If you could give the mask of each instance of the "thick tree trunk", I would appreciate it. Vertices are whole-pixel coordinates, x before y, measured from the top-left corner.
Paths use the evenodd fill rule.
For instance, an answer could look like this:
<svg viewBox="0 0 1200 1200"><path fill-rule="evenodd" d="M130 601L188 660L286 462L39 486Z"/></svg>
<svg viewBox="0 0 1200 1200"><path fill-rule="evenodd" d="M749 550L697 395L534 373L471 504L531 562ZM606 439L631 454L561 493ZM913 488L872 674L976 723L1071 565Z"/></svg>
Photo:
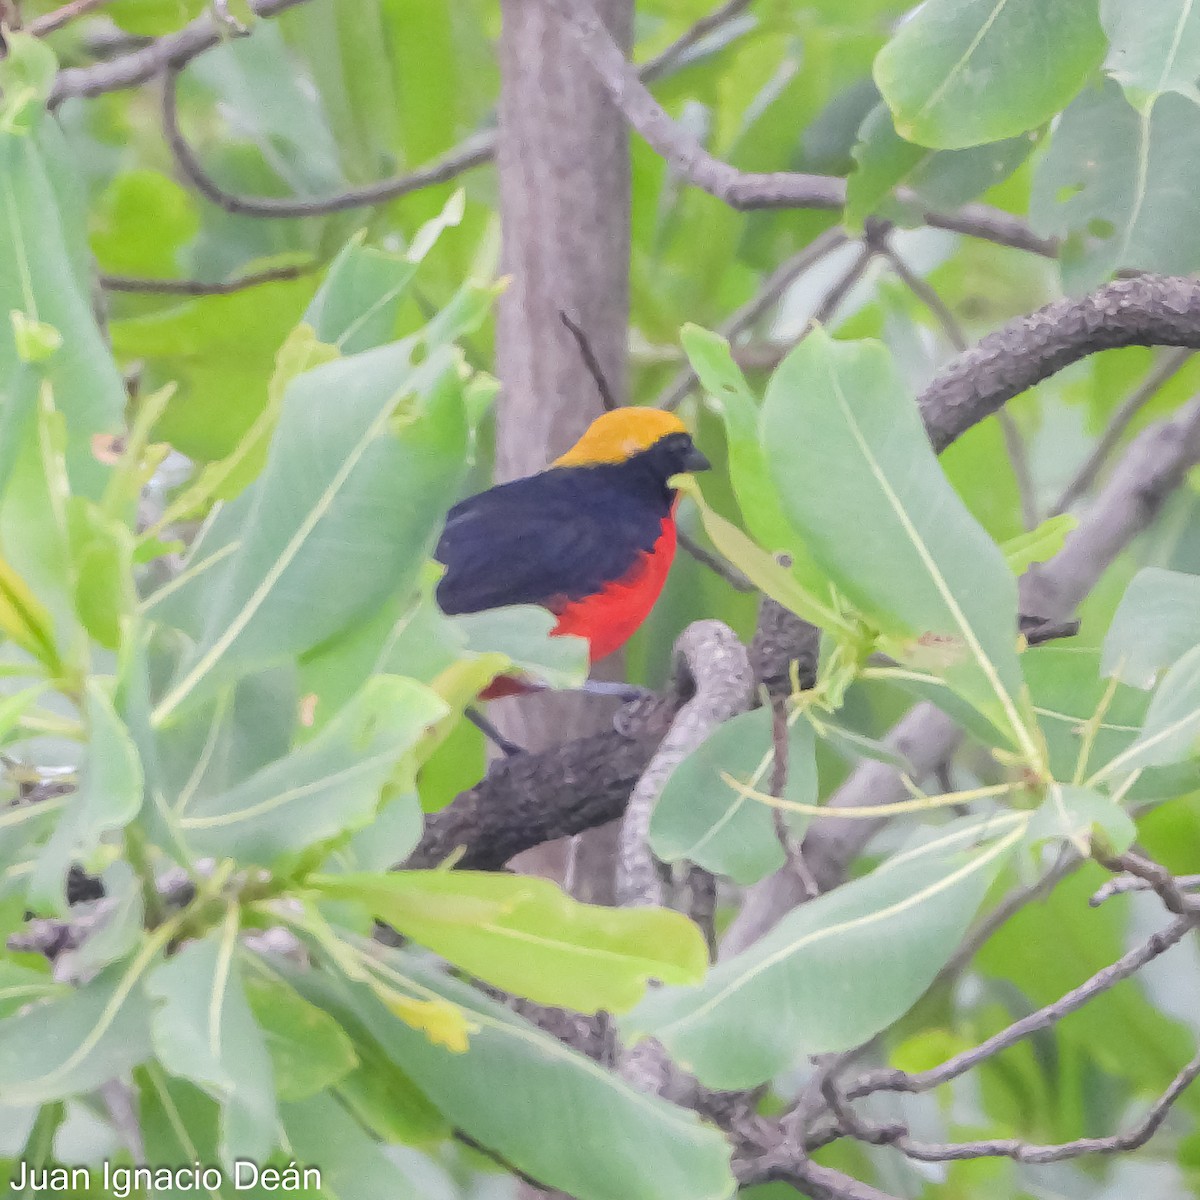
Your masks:
<svg viewBox="0 0 1200 1200"><path fill-rule="evenodd" d="M557 315L563 309L584 328L616 397L623 400L625 387L630 205L630 177L627 127L566 32L538 0L502 0L503 28L500 50L502 78L498 156L504 270L512 279L499 307L497 361L503 392L498 416L497 477L502 480L536 471L568 447L601 410L599 396L575 344ZM597 7L622 46L630 43L633 0L605 0Z"/></svg>
<svg viewBox="0 0 1200 1200"><path fill-rule="evenodd" d="M502 0L500 127L497 158L503 243L502 264L511 281L499 307L497 366L503 389L498 410L496 475L500 481L537 471L569 446L602 410L597 388L559 314L563 310L584 329L616 399L625 397L630 203L628 128L566 33L538 0ZM495 720L516 743L537 750L592 731L611 718L613 704L594 698L559 695L493 704ZM612 861L612 842L600 833L578 855L571 873L580 893L589 898L606 899L605 868ZM633 0L602 0L599 9L618 41L628 48L632 34ZM560 875L564 869L561 847L558 857L541 855L535 868Z"/></svg>

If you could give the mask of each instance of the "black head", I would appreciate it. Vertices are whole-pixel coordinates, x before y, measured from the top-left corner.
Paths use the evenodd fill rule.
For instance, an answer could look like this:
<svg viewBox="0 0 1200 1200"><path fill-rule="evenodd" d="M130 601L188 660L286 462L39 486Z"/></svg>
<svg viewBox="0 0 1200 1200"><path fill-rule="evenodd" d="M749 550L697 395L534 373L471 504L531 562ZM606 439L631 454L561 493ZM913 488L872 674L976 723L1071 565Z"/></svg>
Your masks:
<svg viewBox="0 0 1200 1200"><path fill-rule="evenodd" d="M671 477L678 474L702 471L711 469L711 463L695 445L690 435L685 432L674 432L661 437L647 449L637 454L633 460L648 467L664 484Z"/></svg>

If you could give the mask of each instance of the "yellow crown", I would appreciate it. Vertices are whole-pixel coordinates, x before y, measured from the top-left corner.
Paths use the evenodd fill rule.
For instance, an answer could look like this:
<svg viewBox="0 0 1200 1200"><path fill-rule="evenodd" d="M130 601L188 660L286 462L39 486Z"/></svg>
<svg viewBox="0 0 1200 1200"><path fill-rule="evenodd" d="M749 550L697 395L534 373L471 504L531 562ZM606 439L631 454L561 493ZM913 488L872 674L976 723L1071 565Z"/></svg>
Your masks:
<svg viewBox="0 0 1200 1200"><path fill-rule="evenodd" d="M578 466L624 462L636 454L648 449L665 436L688 432L685 425L675 414L652 408L626 407L606 412L594 421L571 449L553 461L553 466Z"/></svg>

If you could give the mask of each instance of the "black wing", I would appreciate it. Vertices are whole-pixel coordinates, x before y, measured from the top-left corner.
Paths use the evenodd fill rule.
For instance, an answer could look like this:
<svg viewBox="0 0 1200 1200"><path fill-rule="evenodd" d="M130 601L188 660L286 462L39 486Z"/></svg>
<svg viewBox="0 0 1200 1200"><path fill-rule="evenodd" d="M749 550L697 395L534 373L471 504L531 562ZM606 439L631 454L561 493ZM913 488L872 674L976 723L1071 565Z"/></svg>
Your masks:
<svg viewBox="0 0 1200 1200"><path fill-rule="evenodd" d="M433 556L447 568L436 593L439 606L447 614L470 613L513 604L547 604L558 598L578 599L598 592L605 584L623 576L656 541L667 512L620 487L620 480L597 468L562 468L498 486L465 500L453 508Z"/></svg>

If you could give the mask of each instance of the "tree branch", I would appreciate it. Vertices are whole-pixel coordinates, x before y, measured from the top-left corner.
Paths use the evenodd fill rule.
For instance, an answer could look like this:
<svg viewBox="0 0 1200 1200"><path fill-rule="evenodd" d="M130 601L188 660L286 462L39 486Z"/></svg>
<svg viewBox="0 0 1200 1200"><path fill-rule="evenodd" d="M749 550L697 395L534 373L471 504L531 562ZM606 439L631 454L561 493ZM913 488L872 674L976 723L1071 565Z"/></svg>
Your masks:
<svg viewBox="0 0 1200 1200"><path fill-rule="evenodd" d="M1155 396L1168 381L1181 370L1193 352L1187 349L1176 349L1165 355L1152 367L1143 381L1122 404L1113 415L1100 439L1056 503L1050 515L1057 515L1068 510L1076 500L1090 489L1129 425L1135 417Z"/></svg>
<svg viewBox="0 0 1200 1200"><path fill-rule="evenodd" d="M1200 1074L1200 1053L1174 1079L1165 1091L1153 1104L1143 1119L1127 1132L1106 1137L1086 1137L1060 1144L1042 1145L1032 1144L1016 1139L996 1139L942 1144L919 1142L906 1137L897 1138L893 1144L907 1156L918 1161L933 1162L959 1161L984 1157L1006 1157L1022 1163L1045 1164L1090 1154L1112 1154L1132 1151L1146 1144L1163 1124L1172 1106Z"/></svg>
<svg viewBox="0 0 1200 1200"><path fill-rule="evenodd" d="M266 284L299 278L316 270L316 262L267 269L222 281L206 281L191 279L163 279L107 274L99 275L100 285L107 291L135 294L156 294L198 297L215 295L224 296Z"/></svg>
<svg viewBox="0 0 1200 1200"><path fill-rule="evenodd" d="M70 0L72 1L33 20L28 26L26 31L36 37L45 37L75 20L99 9L111 1L109 0Z"/></svg>
<svg viewBox="0 0 1200 1200"><path fill-rule="evenodd" d="M59 71L47 102L52 110L68 98L86 98L135 87L156 77L169 68L179 69L192 59L217 45L230 36L230 29L210 8L178 32L160 37L145 46L110 61L77 68L66 68ZM253 13L260 18L272 17L306 0L248 0Z"/></svg>
<svg viewBox="0 0 1200 1200"><path fill-rule="evenodd" d="M679 60L703 39L730 22L748 8L753 0L728 0L722 5L698 20L661 52L641 65L637 71L644 82L649 83L665 75L679 65Z"/></svg>
<svg viewBox="0 0 1200 1200"><path fill-rule="evenodd" d="M164 135L180 173L195 190L226 212L237 215L280 218L299 218L324 215L387 202L424 188L447 182L463 172L490 160L494 154L496 141L494 130L476 134L431 163L401 176L341 192L329 197L308 199L292 198L244 197L225 191L205 170L179 128L177 105L177 77L183 63L168 62L163 92L162 119Z"/></svg>
<svg viewBox="0 0 1200 1200"><path fill-rule="evenodd" d="M670 774L717 726L747 708L752 698L753 678L746 649L732 631L720 621L704 620L692 623L675 643L676 677L691 681L692 698L682 707L630 796L620 834L617 897L622 905L661 905L662 891L656 863L647 845L652 811Z"/></svg>
<svg viewBox="0 0 1200 1200"><path fill-rule="evenodd" d="M678 710L680 699L659 697L621 709L614 730L575 740L541 753L516 755L493 763L485 779L427 820L424 835L405 866L425 869L439 865L461 850L456 866L479 870L497 870L519 852L558 838L573 835L621 817L633 789Z"/></svg>
<svg viewBox="0 0 1200 1200"><path fill-rule="evenodd" d="M745 173L709 153L692 134L676 123L656 101L604 27L588 0L542 0L573 34L594 71L633 128L665 160L670 170L739 211L767 208L796 208L840 210L846 202L846 181L839 177L792 172ZM974 204L953 214L924 214L927 223L1055 257L1058 244L1038 238L1014 217ZM902 189L896 195L911 202L913 195Z"/></svg>
<svg viewBox="0 0 1200 1200"><path fill-rule="evenodd" d="M1000 409L1007 401L1070 364L1098 351L1134 345L1200 348L1200 283L1192 279L1150 275L1114 281L1083 297L1058 300L1029 315L1014 319L950 362L918 399L931 442L939 452L970 427Z"/></svg>
<svg viewBox="0 0 1200 1200"><path fill-rule="evenodd" d="M826 230L800 251L786 260L767 276L754 296L736 311L718 328L718 332L731 342L754 325L777 302L796 279L848 240L846 234L839 228ZM657 399L654 405L669 410L674 409L687 396L698 381L692 368L687 365Z"/></svg>
<svg viewBox="0 0 1200 1200"><path fill-rule="evenodd" d="M893 1068L883 1068L865 1073L841 1090L850 1101L883 1091L913 1094L925 1092L956 1078L1033 1034L1051 1027L1121 981L1131 976L1182 940L1200 919L1200 913L1176 918L1170 925L1152 935L1148 940L1056 1001L1026 1016L976 1046L953 1057L936 1067L917 1073L911 1073Z"/></svg>

